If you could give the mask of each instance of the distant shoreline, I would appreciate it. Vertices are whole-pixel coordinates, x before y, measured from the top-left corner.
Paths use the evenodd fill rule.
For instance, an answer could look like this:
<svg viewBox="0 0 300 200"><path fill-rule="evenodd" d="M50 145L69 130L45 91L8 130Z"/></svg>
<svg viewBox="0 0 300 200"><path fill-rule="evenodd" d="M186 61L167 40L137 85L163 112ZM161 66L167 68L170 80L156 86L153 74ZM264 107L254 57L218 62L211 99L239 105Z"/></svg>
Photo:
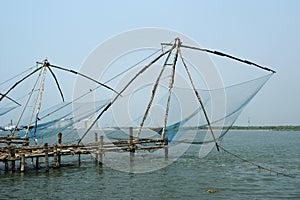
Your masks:
<svg viewBox="0 0 300 200"><path fill-rule="evenodd" d="M281 131L300 131L300 126L233 126L229 129L234 130L264 130Z"/></svg>

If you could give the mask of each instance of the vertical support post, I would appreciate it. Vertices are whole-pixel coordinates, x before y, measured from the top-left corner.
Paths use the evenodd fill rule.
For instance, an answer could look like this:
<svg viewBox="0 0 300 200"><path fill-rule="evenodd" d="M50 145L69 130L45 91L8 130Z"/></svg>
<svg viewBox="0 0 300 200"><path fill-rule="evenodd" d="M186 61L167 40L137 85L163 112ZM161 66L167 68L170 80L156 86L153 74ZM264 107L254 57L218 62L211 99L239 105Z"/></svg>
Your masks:
<svg viewBox="0 0 300 200"><path fill-rule="evenodd" d="M8 162L9 158L7 157L5 160L5 171L8 172L9 170L9 163ZM10 151L11 146L9 144L7 147L7 152L10 156L11 153L11 149Z"/></svg>
<svg viewBox="0 0 300 200"><path fill-rule="evenodd" d="M35 169L38 169L39 167L39 157L36 157L36 160Z"/></svg>
<svg viewBox="0 0 300 200"><path fill-rule="evenodd" d="M166 108L165 113L164 125L162 130L161 137L163 139L164 139L165 131L167 125L169 110L171 100L173 85L174 85L175 73L176 64L178 56L179 49L180 43L180 39L177 37L175 40L176 49L176 53L175 53L172 65L172 73L170 77L168 92L168 96Z"/></svg>
<svg viewBox="0 0 300 200"><path fill-rule="evenodd" d="M96 149L95 158L95 159L96 164L99 160L99 148ZM96 131L94 134L95 143L97 144L98 142L98 135Z"/></svg>
<svg viewBox="0 0 300 200"><path fill-rule="evenodd" d="M24 172L25 170L25 154L23 153L21 154L20 165L20 172Z"/></svg>
<svg viewBox="0 0 300 200"><path fill-rule="evenodd" d="M62 142L62 133L60 131L58 134L58 144L60 145Z"/></svg>
<svg viewBox="0 0 300 200"><path fill-rule="evenodd" d="M168 138L164 138L164 143L165 157L166 162L168 159Z"/></svg>
<svg viewBox="0 0 300 200"><path fill-rule="evenodd" d="M45 168L46 172L49 172L49 159L48 150L49 152L48 147L48 143L45 143L44 146L45 160Z"/></svg>
<svg viewBox="0 0 300 200"><path fill-rule="evenodd" d="M104 141L104 137L102 134L100 137L100 150L99 148L100 152L99 163L100 164L102 165L103 161L103 151Z"/></svg>
<svg viewBox="0 0 300 200"><path fill-rule="evenodd" d="M129 143L130 159L130 172L133 172L134 160L134 155L135 149L133 143L133 128L131 127L129 127L129 132L130 138Z"/></svg>
<svg viewBox="0 0 300 200"><path fill-rule="evenodd" d="M8 164L8 160L6 158L4 162L5 162L5 172L8 172L8 167L9 169Z"/></svg>
<svg viewBox="0 0 300 200"><path fill-rule="evenodd" d="M11 163L11 168L12 172L15 172L16 168L15 167L15 147L11 146L10 149Z"/></svg>
<svg viewBox="0 0 300 200"><path fill-rule="evenodd" d="M133 127L129 127L129 131L130 139L129 137L130 141L129 139L129 144L130 152L133 148Z"/></svg>
<svg viewBox="0 0 300 200"><path fill-rule="evenodd" d="M81 153L79 153L78 156L78 166L80 166L81 162Z"/></svg>
<svg viewBox="0 0 300 200"><path fill-rule="evenodd" d="M53 168L58 168L59 166L58 158L57 145L54 145L54 150L53 151L54 155L53 162Z"/></svg>
<svg viewBox="0 0 300 200"><path fill-rule="evenodd" d="M62 143L62 134L60 131L58 134L58 148ZM58 159L57 161L60 167L61 161L60 149L57 149L57 153Z"/></svg>

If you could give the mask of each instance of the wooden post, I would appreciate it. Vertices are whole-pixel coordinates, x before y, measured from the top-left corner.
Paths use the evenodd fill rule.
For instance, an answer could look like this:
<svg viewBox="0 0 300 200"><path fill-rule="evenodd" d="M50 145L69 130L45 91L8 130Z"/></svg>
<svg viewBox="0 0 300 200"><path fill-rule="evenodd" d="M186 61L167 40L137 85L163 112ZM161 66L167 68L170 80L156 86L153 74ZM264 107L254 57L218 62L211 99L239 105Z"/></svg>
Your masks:
<svg viewBox="0 0 300 200"><path fill-rule="evenodd" d="M57 149L57 153L58 159L57 161L60 167L61 164L61 158L60 151L61 150ZM60 131L58 134L58 146L60 146L62 142L62 134Z"/></svg>
<svg viewBox="0 0 300 200"><path fill-rule="evenodd" d="M5 162L5 171L8 172L9 170L9 166L8 162L9 158L7 157L4 162ZM9 145L8 144L6 151L7 149L7 153L10 154L11 154L11 149L10 151L11 146Z"/></svg>
<svg viewBox="0 0 300 200"><path fill-rule="evenodd" d="M15 172L16 168L15 167L15 147L11 146L10 149L11 163L11 168L12 172Z"/></svg>
<svg viewBox="0 0 300 200"><path fill-rule="evenodd" d="M9 169L8 164L8 160L6 158L4 162L5 162L5 172L8 172L8 167Z"/></svg>
<svg viewBox="0 0 300 200"><path fill-rule="evenodd" d="M129 127L129 131L130 139L129 137L130 141L129 139L129 144L130 152L133 148L133 127Z"/></svg>
<svg viewBox="0 0 300 200"><path fill-rule="evenodd" d="M100 150L99 158L99 162L98 163L102 165L103 161L103 151L104 141L104 137L102 134L100 137L100 145L99 152Z"/></svg>
<svg viewBox="0 0 300 200"><path fill-rule="evenodd" d="M54 155L53 162L53 168L58 168L59 166L58 160L57 145L54 145L54 150L53 151Z"/></svg>
<svg viewBox="0 0 300 200"><path fill-rule="evenodd" d="M48 147L48 143L45 143L44 146L45 160L45 164L46 172L50 171L49 170L49 162Z"/></svg>
<svg viewBox="0 0 300 200"><path fill-rule="evenodd" d="M62 142L62 133L60 131L58 134L58 144L60 145Z"/></svg>
<svg viewBox="0 0 300 200"><path fill-rule="evenodd" d="M96 149L95 158L95 162L98 162L99 160L98 161L99 157L99 147L97 151ZM95 143L99 142L98 141L98 135L95 131L94 135Z"/></svg>
<svg viewBox="0 0 300 200"><path fill-rule="evenodd" d="M164 143L165 157L166 162L168 159L168 138L164 138Z"/></svg>
<svg viewBox="0 0 300 200"><path fill-rule="evenodd" d="M36 157L35 169L38 169L39 167L39 157Z"/></svg>
<svg viewBox="0 0 300 200"><path fill-rule="evenodd" d="M20 172L24 172L25 170L25 154L23 153L21 154L20 167Z"/></svg>
<svg viewBox="0 0 300 200"><path fill-rule="evenodd" d="M79 152L78 157L78 166L80 166L81 162L81 154Z"/></svg>
<svg viewBox="0 0 300 200"><path fill-rule="evenodd" d="M131 127L129 127L129 132L130 138L129 143L130 159L130 172L134 171L133 170L134 162L134 155L135 149L133 143L133 128Z"/></svg>

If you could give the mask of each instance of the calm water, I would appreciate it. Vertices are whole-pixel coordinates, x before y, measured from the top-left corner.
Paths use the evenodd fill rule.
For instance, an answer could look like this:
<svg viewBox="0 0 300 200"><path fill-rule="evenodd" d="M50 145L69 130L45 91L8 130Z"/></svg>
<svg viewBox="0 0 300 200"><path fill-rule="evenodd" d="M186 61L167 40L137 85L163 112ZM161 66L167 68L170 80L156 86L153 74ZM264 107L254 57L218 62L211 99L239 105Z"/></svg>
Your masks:
<svg viewBox="0 0 300 200"><path fill-rule="evenodd" d="M187 152L175 162L167 167L153 172L141 174L132 174L113 170L105 166L101 167L90 161L89 157L83 158L87 161L78 166L72 166L51 170L48 174L42 169L38 171L32 170L24 174L0 172L0 184L1 192L0 199L14 198L27 199L95 199L171 199L175 198L194 199L277 199L285 199L289 198L300 199L300 132L266 131L231 131L225 137L221 144L232 152L240 155L252 161L279 171L297 176L293 178L280 175L263 170L259 170L253 165L243 162L224 152L219 153L213 150L207 157L201 159L196 156L195 152ZM207 193L210 189L218 191L214 193Z"/></svg>

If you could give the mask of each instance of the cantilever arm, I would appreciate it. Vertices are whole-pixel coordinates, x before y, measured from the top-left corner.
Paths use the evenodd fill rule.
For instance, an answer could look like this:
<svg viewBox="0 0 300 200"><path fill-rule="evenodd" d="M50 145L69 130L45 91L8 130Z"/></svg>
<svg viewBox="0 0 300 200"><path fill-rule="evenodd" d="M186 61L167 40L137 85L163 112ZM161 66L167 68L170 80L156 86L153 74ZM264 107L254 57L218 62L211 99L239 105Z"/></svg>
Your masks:
<svg viewBox="0 0 300 200"><path fill-rule="evenodd" d="M15 103L19 106L20 106L22 105L13 99L9 97L8 96L1 93L0 94L1 97L4 96L8 99Z"/></svg>
<svg viewBox="0 0 300 200"><path fill-rule="evenodd" d="M252 65L261 69L272 72L272 73L276 73L277 72L269 68L265 67L262 66L250 61L241 59L228 54L222 53L224 52L215 51L207 49L205 49L197 47L189 46L185 45L181 45L181 47L185 48L190 49L201 51L207 52L213 54L220 56L226 57L249 65ZM162 43L162 45L164 45L169 46L173 44L166 43Z"/></svg>
<svg viewBox="0 0 300 200"><path fill-rule="evenodd" d="M7 94L19 84L26 79L41 69L43 66L37 68L36 69L24 77L20 80L15 83L5 94L1 94L3 95L0 97L0 102L5 96L6 98Z"/></svg>
<svg viewBox="0 0 300 200"><path fill-rule="evenodd" d="M120 94L112 88L108 86L107 85L100 82L86 75L79 72L75 71L71 69L68 69L63 67L57 66L50 64L48 65L51 67L56 68L61 70L70 72L74 74L79 75L96 83L118 94Z"/></svg>
<svg viewBox="0 0 300 200"><path fill-rule="evenodd" d="M65 101L64 98L63 94L61 89L57 78L52 69L48 66L47 67L49 70L56 83L58 89L62 98L63 102Z"/></svg>

